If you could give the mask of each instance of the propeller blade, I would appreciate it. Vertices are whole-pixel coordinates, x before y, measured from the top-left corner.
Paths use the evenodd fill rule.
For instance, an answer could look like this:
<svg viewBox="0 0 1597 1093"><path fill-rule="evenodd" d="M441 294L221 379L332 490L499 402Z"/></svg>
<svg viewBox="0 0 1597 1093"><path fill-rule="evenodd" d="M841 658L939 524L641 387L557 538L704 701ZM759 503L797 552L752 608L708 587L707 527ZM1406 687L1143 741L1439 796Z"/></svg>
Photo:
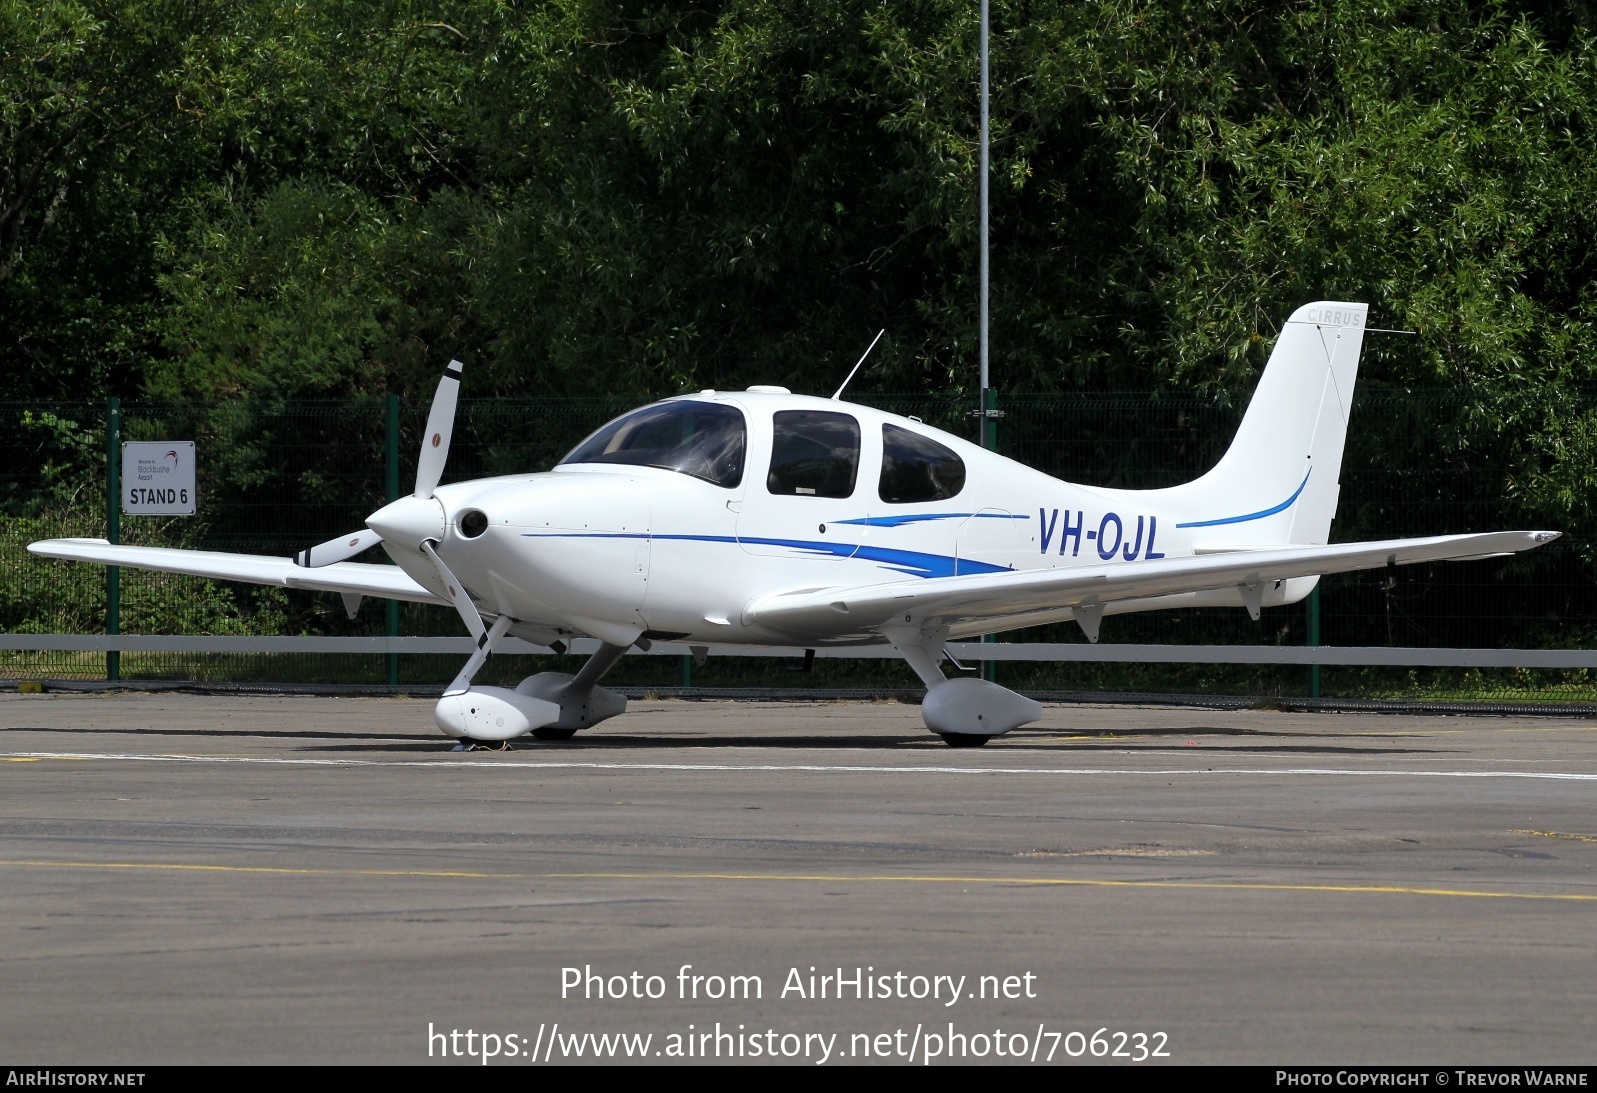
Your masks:
<svg viewBox="0 0 1597 1093"><path fill-rule="evenodd" d="M382 542L384 537L374 531L366 529L361 531L332 539L297 553L294 557L295 564L300 567L317 568L346 560Z"/></svg>
<svg viewBox="0 0 1597 1093"><path fill-rule="evenodd" d="M425 499L432 496L441 478L449 449L463 363L453 359L447 366L441 378L430 410L418 464L414 497Z"/></svg>
<svg viewBox="0 0 1597 1093"><path fill-rule="evenodd" d="M432 540L423 540L419 548L427 555L433 564L440 580L443 584L447 595L473 637L481 648L485 640L486 630L480 614L460 583L439 556Z"/></svg>

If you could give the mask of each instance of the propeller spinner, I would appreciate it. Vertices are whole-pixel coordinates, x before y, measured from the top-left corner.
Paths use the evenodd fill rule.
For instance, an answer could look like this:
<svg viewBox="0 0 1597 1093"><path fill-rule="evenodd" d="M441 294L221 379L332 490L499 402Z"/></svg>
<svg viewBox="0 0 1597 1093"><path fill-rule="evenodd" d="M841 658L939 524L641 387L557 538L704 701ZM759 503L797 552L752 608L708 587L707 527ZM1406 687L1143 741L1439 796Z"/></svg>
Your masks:
<svg viewBox="0 0 1597 1093"><path fill-rule="evenodd" d="M459 383L463 370L462 362L451 359L441 378L430 409L425 436L418 462L416 483L412 498L430 500L439 483L447 458L458 399ZM316 568L347 560L382 542L385 537L369 520L367 529L332 539L297 553L294 557L295 565L308 568ZM379 512L386 514L389 506Z"/></svg>

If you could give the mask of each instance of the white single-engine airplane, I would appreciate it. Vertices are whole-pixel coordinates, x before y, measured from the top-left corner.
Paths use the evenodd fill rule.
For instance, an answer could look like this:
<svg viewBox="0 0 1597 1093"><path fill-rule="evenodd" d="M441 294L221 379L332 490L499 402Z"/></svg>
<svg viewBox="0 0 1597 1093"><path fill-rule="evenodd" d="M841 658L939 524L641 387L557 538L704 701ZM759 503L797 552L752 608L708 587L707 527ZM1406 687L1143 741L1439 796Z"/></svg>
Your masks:
<svg viewBox="0 0 1597 1093"><path fill-rule="evenodd" d="M625 711L626 700L597 682L629 649L659 638L707 646L832 646L889 643L925 682L924 724L953 746L975 746L1041 716L1039 703L978 677L945 678L940 666L947 641L1073 618L1094 641L1104 614L1193 606L1241 606L1257 619L1261 606L1298 602L1324 573L1514 553L1558 538L1555 532L1519 531L1327 545L1368 306L1323 301L1298 308L1283 328L1235 438L1215 468L1183 486L1136 492L1063 482L916 421L861 406L764 387L678 396L631 412L595 431L550 471L441 485L463 366L450 362L432 404L413 493L371 514L366 529L311 548L292 559L107 544L104 540L48 540L28 547L37 555L251 582L453 605L478 645L435 709L437 725L466 744L506 741L524 734L557 740ZM596 637L602 645L575 675L543 671L511 689L472 685L473 677L506 633L558 650L572 636ZM380 542L398 567L347 561Z"/></svg>

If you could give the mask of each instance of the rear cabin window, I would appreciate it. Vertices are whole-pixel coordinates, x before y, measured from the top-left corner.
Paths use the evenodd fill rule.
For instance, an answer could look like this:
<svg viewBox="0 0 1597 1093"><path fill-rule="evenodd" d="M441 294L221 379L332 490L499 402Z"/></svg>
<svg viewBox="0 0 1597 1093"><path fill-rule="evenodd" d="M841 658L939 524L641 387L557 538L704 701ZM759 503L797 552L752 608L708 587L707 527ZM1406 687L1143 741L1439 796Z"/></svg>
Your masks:
<svg viewBox="0 0 1597 1093"><path fill-rule="evenodd" d="M963 489L966 476L965 466L957 454L941 443L907 429L889 424L883 424L883 460L878 493L883 502L898 504L938 501L954 497Z"/></svg>
<svg viewBox="0 0 1597 1093"><path fill-rule="evenodd" d="M742 482L746 443L746 428L743 413L734 406L690 400L657 404L627 414L602 427L565 457L560 464L605 463L656 467L673 470L729 489Z"/></svg>
<svg viewBox="0 0 1597 1093"><path fill-rule="evenodd" d="M808 496L830 498L846 498L852 495L856 480L861 448L861 431L856 419L844 413L802 410L775 412L773 448L767 482L769 493L777 495Z"/></svg>

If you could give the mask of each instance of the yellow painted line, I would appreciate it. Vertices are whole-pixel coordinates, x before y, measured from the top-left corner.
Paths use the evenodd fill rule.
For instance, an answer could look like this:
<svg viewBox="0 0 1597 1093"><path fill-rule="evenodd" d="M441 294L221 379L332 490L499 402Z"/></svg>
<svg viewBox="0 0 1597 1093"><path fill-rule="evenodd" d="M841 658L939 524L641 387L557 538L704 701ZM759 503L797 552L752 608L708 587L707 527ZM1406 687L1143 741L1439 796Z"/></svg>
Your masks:
<svg viewBox="0 0 1597 1093"><path fill-rule="evenodd" d="M800 881L834 883L998 884L1002 885L1188 889L1400 894L1469 898L1580 901L1597 902L1597 894L1521 893L1399 886L1282 884L1237 882L1147 881L1070 878L882 875L768 874L674 873L562 873L541 875L539 879L651 879L754 881Z"/></svg>
<svg viewBox="0 0 1597 1093"><path fill-rule="evenodd" d="M1532 835L1546 838L1597 843L1597 836L1592 835L1543 831L1528 829L1513 829L1511 833Z"/></svg>
<svg viewBox="0 0 1597 1093"><path fill-rule="evenodd" d="M56 860L0 860L0 867L139 871L143 870L235 874L355 877L411 877L445 879L503 879L529 881L591 879L595 880L777 882L848 884L1006 885L1038 887L1076 887L1303 892L1410 895L1461 898L1597 902L1597 894L1508 892L1388 885L1289 884L1242 882L1148 881L1083 878L940 875L880 875L677 872L495 873L464 871L326 869L175 863L111 862Z"/></svg>
<svg viewBox="0 0 1597 1093"><path fill-rule="evenodd" d="M45 760L88 761L93 757L80 755L60 754L62 755L36 756L0 756L3 761L18 763L40 762Z"/></svg>
<svg viewBox="0 0 1597 1093"><path fill-rule="evenodd" d="M71 861L0 860L0 867L34 867L84 869L185 871L239 874L261 874L315 876L367 876L490 879L524 879L522 874L513 874L457 871L326 869L275 867L252 867L206 864Z"/></svg>

